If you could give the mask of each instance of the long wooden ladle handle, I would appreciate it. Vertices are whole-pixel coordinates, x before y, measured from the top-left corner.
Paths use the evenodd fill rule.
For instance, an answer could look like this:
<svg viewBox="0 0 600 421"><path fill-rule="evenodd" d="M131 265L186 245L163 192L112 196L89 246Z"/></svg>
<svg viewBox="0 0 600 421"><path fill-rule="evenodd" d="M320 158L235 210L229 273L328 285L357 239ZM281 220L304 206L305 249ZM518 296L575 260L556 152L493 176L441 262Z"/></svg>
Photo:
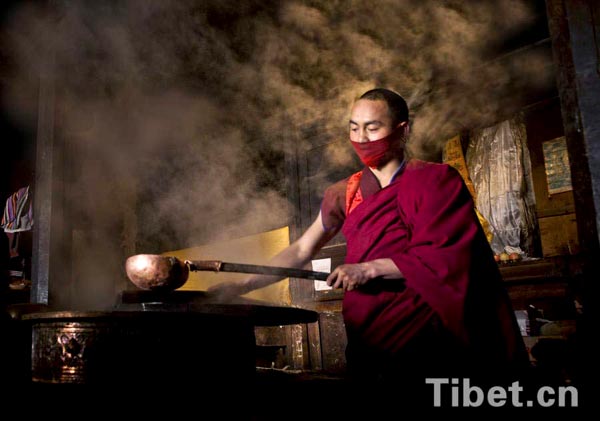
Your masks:
<svg viewBox="0 0 600 421"><path fill-rule="evenodd" d="M245 264L224 262L216 260L186 260L184 263L188 266L191 271L201 271L230 272L245 273L271 275L287 277L322 280L326 280L329 275L327 272L321 272L292 268Z"/></svg>

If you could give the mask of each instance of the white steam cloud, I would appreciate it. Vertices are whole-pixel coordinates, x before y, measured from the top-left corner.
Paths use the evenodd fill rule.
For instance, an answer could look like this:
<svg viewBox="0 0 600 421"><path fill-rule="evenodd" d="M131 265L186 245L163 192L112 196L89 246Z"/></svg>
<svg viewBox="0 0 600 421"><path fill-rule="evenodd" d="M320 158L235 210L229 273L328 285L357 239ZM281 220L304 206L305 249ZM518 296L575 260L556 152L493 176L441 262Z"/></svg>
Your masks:
<svg viewBox="0 0 600 421"><path fill-rule="evenodd" d="M2 74L10 89L1 100L17 119L35 114L37 105L22 102L23 93L37 89L37 77L50 71L43 57L51 52L59 112L57 122L73 167L67 179L75 229L103 237L94 253L116 263L131 252L160 252L164 244L181 248L279 227L289 223L289 204L285 194L285 154L294 148L302 149L312 141L305 133L315 133L320 139L341 140L329 148L325 164L343 167L352 161L352 153L345 142L349 106L358 95L378 85L401 92L413 110L412 153L425 158L437 156L441 144L459 130L489 120L515 100L513 92L521 86L548 83L548 57L534 54L524 61L501 60L487 64L490 47L531 23L534 17L527 0L499 0L494 2L390 0L219 1L178 1L138 0L101 2L81 1L53 1L44 9L32 6L16 8L3 29L4 45L11 59L11 71ZM83 271L81 277L103 274L110 280L116 270L106 266Z"/></svg>

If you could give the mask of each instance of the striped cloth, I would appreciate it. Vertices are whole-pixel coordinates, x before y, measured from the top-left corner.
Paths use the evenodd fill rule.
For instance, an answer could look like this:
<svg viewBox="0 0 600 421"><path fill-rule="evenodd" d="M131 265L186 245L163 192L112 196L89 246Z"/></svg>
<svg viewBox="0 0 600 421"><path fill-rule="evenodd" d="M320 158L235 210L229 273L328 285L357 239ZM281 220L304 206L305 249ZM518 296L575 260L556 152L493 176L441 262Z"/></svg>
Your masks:
<svg viewBox="0 0 600 421"><path fill-rule="evenodd" d="M29 186L20 189L11 195L7 200L0 225L6 233L11 233L30 230L33 225L33 210L29 190Z"/></svg>

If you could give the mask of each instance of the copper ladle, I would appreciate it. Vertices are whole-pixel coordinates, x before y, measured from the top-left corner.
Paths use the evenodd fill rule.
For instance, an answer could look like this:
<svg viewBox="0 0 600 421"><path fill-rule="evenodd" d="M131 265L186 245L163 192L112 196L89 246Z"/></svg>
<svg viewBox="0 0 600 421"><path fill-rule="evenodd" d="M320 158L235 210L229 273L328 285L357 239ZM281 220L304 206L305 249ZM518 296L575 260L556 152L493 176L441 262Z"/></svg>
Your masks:
<svg viewBox="0 0 600 421"><path fill-rule="evenodd" d="M146 290L174 290L184 285L188 278L190 271L230 272L260 274L309 279L326 280L330 273L290 268L233 263L229 263L216 260L201 261L197 260L188 260L182 261L176 257L170 256L146 254L130 256L126 262L126 272L129 279L139 288Z"/></svg>

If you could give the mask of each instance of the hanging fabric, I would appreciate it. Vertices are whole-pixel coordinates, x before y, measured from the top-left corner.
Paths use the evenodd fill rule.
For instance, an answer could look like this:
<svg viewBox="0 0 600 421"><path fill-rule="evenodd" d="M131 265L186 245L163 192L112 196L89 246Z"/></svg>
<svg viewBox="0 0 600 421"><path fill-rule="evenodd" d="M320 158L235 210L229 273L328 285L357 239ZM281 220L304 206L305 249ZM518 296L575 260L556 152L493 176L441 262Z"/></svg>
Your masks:
<svg viewBox="0 0 600 421"><path fill-rule="evenodd" d="M527 143L526 129L521 117L516 117L483 129L474 130L471 134L466 156L468 170L477 194L477 205L479 210L489 223L493 236L491 246L495 253L519 253L522 257L532 256L537 223L535 212L535 198L531 170L531 165Z"/></svg>
<svg viewBox="0 0 600 421"><path fill-rule="evenodd" d="M7 199L0 226L7 233L12 233L31 230L33 223L33 215L32 204L29 186L21 188Z"/></svg>

